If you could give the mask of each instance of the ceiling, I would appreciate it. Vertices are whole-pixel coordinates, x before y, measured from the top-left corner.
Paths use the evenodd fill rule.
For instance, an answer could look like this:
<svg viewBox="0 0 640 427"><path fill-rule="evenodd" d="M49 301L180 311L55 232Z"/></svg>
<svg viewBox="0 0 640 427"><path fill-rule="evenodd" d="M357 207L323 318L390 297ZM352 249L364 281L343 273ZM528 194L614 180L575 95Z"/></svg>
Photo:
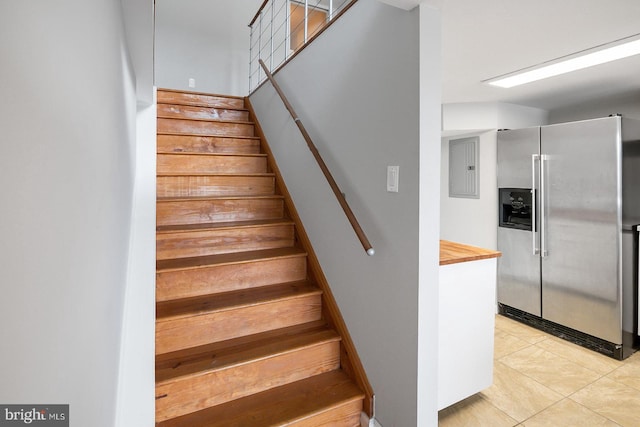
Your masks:
<svg viewBox="0 0 640 427"><path fill-rule="evenodd" d="M604 99L634 96L640 101L640 54L633 57L508 89L489 86L481 81L640 33L640 0L445 0L441 2L443 34L443 103L476 102L505 102L552 110Z"/></svg>

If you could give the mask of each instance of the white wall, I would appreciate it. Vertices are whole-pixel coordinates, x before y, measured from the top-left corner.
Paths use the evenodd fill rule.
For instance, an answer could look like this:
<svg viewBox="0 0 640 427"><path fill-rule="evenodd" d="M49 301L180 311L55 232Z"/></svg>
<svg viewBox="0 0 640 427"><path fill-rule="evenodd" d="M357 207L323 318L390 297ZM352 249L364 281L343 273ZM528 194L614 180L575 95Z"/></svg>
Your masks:
<svg viewBox="0 0 640 427"><path fill-rule="evenodd" d="M262 3L262 0L223 1L219 0L156 0L156 48L155 55L156 87L180 89L222 94L244 96L248 95L249 45L249 23ZM196 87L192 90L188 86L189 77L196 79Z"/></svg>
<svg viewBox="0 0 640 427"><path fill-rule="evenodd" d="M439 203L440 177L438 171L440 160L440 149L438 125L441 121L441 76L440 72L441 44L441 8L436 7L437 0L428 0L420 4L420 54L419 58L420 66L420 115L419 119L420 135L419 173L420 177L419 202L419 233L418 356L417 425L421 427L437 426L437 383L438 351L437 347L439 320L439 237L440 215Z"/></svg>
<svg viewBox="0 0 640 427"><path fill-rule="evenodd" d="M21 404L70 403L71 426L114 426L115 420L123 309L127 276L135 167L136 109L135 81L127 47L120 0L69 0L64 2L8 0L0 3L0 98L0 122L3 133L3 151L0 157L0 180L3 184L0 256L1 260L0 337L0 402Z"/></svg>
<svg viewBox="0 0 640 427"><path fill-rule="evenodd" d="M372 1L358 3L275 76L308 130L376 250L374 258L366 255L289 115L270 84L253 93L251 99L344 317L376 394L376 420L385 427L417 425L418 406L426 408L425 425L435 425L436 416L435 403L436 378L434 349L437 335L437 276L438 208L438 174L431 168L421 173L421 159L431 159L436 171L439 163L439 26L433 26L423 35L431 41L424 53L419 41L421 17L418 9L408 12ZM386 165L400 165L399 193L386 192ZM422 389L425 400L418 402L418 356L428 363L420 373L427 383ZM418 297L434 302L428 308L430 317L418 318ZM431 343L418 355L418 334L423 341ZM423 220L419 211L421 199L428 208ZM419 278L419 257L424 258L425 268ZM423 254L419 232L428 247ZM425 102L419 101L422 88L427 95ZM434 131L421 133L421 123ZM424 184L425 199L419 198ZM440 24L433 16L429 24ZM421 69L421 60L430 66Z"/></svg>
<svg viewBox="0 0 640 427"><path fill-rule="evenodd" d="M136 427L153 426L155 421L155 252L156 160L156 105L142 106L138 103L136 126L136 163L134 179L131 227L127 273L127 283L124 297L123 318L121 334L121 346L116 425L120 427Z"/></svg>
<svg viewBox="0 0 640 427"><path fill-rule="evenodd" d="M136 427L153 426L155 421L155 238L156 117L155 92L153 82L154 0L122 0L125 29L128 50L135 76L137 107L135 123L135 143L131 223L126 286L124 297L116 414L116 425L120 427Z"/></svg>
<svg viewBox="0 0 640 427"><path fill-rule="evenodd" d="M550 111L550 124L604 117L606 117L611 114L621 114L626 117L640 119L640 93L631 93L625 96L607 99L602 99L587 103L565 108Z"/></svg>
<svg viewBox="0 0 640 427"><path fill-rule="evenodd" d="M496 130L481 133L461 135L446 138L442 138L441 155L441 185L440 200L441 218L440 237L443 239L491 249L497 249L497 204L496 155ZM449 197L449 140L469 136L479 136L479 198L465 198Z"/></svg>

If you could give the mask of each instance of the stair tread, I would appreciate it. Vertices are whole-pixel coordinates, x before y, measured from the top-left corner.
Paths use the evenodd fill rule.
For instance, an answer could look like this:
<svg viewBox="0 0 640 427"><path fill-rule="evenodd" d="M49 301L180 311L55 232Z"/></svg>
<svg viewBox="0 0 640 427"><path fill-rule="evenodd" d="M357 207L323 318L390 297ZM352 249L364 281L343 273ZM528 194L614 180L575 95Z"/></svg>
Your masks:
<svg viewBox="0 0 640 427"><path fill-rule="evenodd" d="M165 357L156 361L156 385L163 385L178 380L183 380L193 376L197 376L214 371L245 364L257 360L273 357L285 353L331 341L340 341L339 335L325 324L312 327L292 333L278 331L267 337L266 334L256 334L264 336L251 336L249 340L239 343L229 342L234 340L225 341L226 347L210 348L197 354L192 354L186 357Z"/></svg>
<svg viewBox="0 0 640 427"><path fill-rule="evenodd" d="M300 256L305 256L308 254L303 250L296 247L279 248L241 252L220 254L198 257L183 258L162 260L157 261L156 266L158 272L209 267L213 265L236 264L253 262L262 260L291 257Z"/></svg>
<svg viewBox="0 0 640 427"><path fill-rule="evenodd" d="M246 109L244 97L213 94L203 92L165 89L158 89L157 94L157 99L158 103L170 103L175 105L198 106L206 107L231 108Z"/></svg>
<svg viewBox="0 0 640 427"><path fill-rule="evenodd" d="M180 120L196 122L204 122L217 123L232 124L251 125L255 125L255 122L251 121L239 120L224 119L214 118L197 118L183 117L161 116L157 117L164 120Z"/></svg>
<svg viewBox="0 0 640 427"><path fill-rule="evenodd" d="M211 173L203 172L161 172L156 174L159 176L175 177L184 176L219 176L230 177L228 176L237 177L275 177L275 174L267 172L265 173L223 173L215 172Z"/></svg>
<svg viewBox="0 0 640 427"><path fill-rule="evenodd" d="M314 286L307 281L298 281L300 282L287 283L240 290L217 294L160 302L156 303L156 323L171 321L177 319L233 309L252 306L323 293L320 289Z"/></svg>
<svg viewBox="0 0 640 427"><path fill-rule="evenodd" d="M215 94L207 92L180 89L164 88L157 88L157 92L168 92L180 94L187 94L207 96L223 98L244 100L244 96L231 95Z"/></svg>
<svg viewBox="0 0 640 427"><path fill-rule="evenodd" d="M296 421L300 421L338 406L365 398L364 394L342 371L338 370L315 376L233 401L159 423L157 427L176 427L180 426L203 427L250 426L280 426L289 425Z"/></svg>
<svg viewBox="0 0 640 427"><path fill-rule="evenodd" d="M202 358L205 354L214 354L221 351L231 351L231 349L244 347L248 345L258 345L262 342L269 342L284 337L295 335L309 331L320 330L328 327L327 322L322 319L319 320L287 327L234 338L222 341L214 342L199 346L184 349L162 354L157 354L155 358L156 362L156 369L162 369L174 366L178 363L183 362L188 362Z"/></svg>
<svg viewBox="0 0 640 427"><path fill-rule="evenodd" d="M204 105L200 106L192 104L186 104L178 102L172 101L170 102L160 101L156 104L167 105L172 105L184 107L205 108L216 109L231 110L243 112L247 112L250 110L245 107L239 108L241 107L231 107L227 106L221 107L213 107L208 105ZM224 96L217 95L217 97L222 97ZM205 95L204 93L199 95ZM233 99L235 98L230 98ZM163 116L158 116L161 117Z"/></svg>
<svg viewBox="0 0 640 427"><path fill-rule="evenodd" d="M277 219L253 220L210 223L185 224L160 226L156 227L157 234L172 233L180 232L201 231L217 229L234 228L242 228L266 226L277 225L286 225L293 224L293 221L287 218L279 218Z"/></svg>
<svg viewBox="0 0 640 427"><path fill-rule="evenodd" d="M201 152L183 152L159 152L156 154L165 155L169 155L192 156L201 156L224 157L258 157L260 158L267 157L267 153L223 153Z"/></svg>
<svg viewBox="0 0 640 427"><path fill-rule="evenodd" d="M169 135L182 136L205 137L227 138L236 139L260 140L260 136L232 135L217 134L213 133L212 134L190 133L176 132L166 131L157 131L157 135Z"/></svg>
<svg viewBox="0 0 640 427"><path fill-rule="evenodd" d="M157 197L156 203L169 202L203 201L212 200L212 201L233 200L263 200L280 199L284 199L284 195L273 194L275 195L258 195L254 196L250 195L242 196L194 196L172 197Z"/></svg>

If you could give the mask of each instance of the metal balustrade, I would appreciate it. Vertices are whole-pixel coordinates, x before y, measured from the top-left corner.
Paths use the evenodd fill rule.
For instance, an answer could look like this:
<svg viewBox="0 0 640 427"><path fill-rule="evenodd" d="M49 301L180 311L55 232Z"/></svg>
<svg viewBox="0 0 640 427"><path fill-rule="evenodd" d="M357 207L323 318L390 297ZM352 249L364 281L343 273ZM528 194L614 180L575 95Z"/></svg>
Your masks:
<svg viewBox="0 0 640 427"><path fill-rule="evenodd" d="M250 32L249 91L253 92L260 84L266 80L266 76L258 61L263 60L267 65L270 72L274 72L304 47L325 29L357 0L265 0L254 17L249 24Z"/></svg>

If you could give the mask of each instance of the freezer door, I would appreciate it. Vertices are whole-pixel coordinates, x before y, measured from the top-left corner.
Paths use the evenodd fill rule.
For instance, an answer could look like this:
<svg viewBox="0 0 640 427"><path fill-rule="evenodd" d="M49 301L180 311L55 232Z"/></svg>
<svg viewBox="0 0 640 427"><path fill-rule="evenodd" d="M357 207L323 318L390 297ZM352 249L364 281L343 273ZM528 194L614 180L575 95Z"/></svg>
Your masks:
<svg viewBox="0 0 640 427"><path fill-rule="evenodd" d="M614 343L621 343L621 187L621 168L620 117L600 119L541 127L542 179L542 204L544 219L541 224L542 248L545 254L542 259L542 296L543 318Z"/></svg>
<svg viewBox="0 0 640 427"><path fill-rule="evenodd" d="M532 155L538 155L540 152L540 127L510 130L505 130L497 132L497 183L499 188L532 188L532 167L531 163Z"/></svg>
<svg viewBox="0 0 640 427"><path fill-rule="evenodd" d="M536 240L536 232L503 227L498 227L497 243L502 255L498 260L498 275L497 284L498 302L505 304L537 316L541 316L541 300L540 257L534 253L534 246L539 244ZM539 137L540 127L503 131L498 132L497 143L497 180L499 188L520 188L533 189L538 186L533 181L538 179L532 156L539 154L540 141ZM537 231L537 226L534 220L534 227Z"/></svg>

